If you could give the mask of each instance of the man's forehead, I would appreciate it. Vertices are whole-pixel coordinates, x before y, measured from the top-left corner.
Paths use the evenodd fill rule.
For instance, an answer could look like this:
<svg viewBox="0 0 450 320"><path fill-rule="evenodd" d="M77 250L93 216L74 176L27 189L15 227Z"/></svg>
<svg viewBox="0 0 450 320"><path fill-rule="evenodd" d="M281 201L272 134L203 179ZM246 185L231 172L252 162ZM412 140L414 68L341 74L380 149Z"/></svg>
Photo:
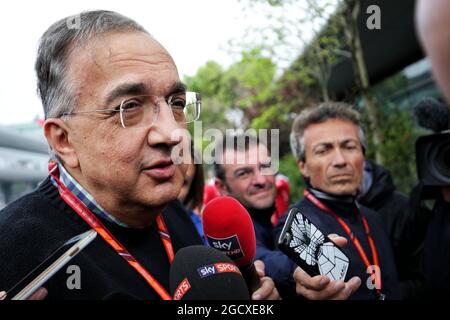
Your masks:
<svg viewBox="0 0 450 320"><path fill-rule="evenodd" d="M305 130L303 136L305 145L315 146L315 145L327 143L339 143L350 140L354 140L359 141L359 130L357 126L351 122L343 120L333 119L321 123L309 125Z"/></svg>
<svg viewBox="0 0 450 320"><path fill-rule="evenodd" d="M146 94L152 94L149 89L161 88L166 91L175 83L179 82L179 76L175 65L170 55L160 44L145 33L137 32L128 32L124 33L114 33L92 39L83 48L79 48L70 55L69 62L69 77L82 93L89 92L89 85L94 82L102 86L101 92L95 91L95 95L105 94L118 87L132 83L139 84L147 89Z"/></svg>
<svg viewBox="0 0 450 320"><path fill-rule="evenodd" d="M170 54L157 42L145 35L137 37L130 33L129 37L121 37L117 39L113 37L112 41L102 45L98 45L89 52L90 56L90 62L100 69L103 72L110 73L120 68L133 70L135 68L142 68L142 71L158 72L162 72L166 70L172 70L178 75L176 66ZM117 41L122 38L126 38L125 42Z"/></svg>
<svg viewBox="0 0 450 320"><path fill-rule="evenodd" d="M83 51L78 53L86 52L99 60L109 60L113 61L127 58L131 55L146 57L147 56L163 57L171 60L171 56L163 46L157 41L147 34L140 32L133 31L131 32L113 32L91 38L81 49Z"/></svg>

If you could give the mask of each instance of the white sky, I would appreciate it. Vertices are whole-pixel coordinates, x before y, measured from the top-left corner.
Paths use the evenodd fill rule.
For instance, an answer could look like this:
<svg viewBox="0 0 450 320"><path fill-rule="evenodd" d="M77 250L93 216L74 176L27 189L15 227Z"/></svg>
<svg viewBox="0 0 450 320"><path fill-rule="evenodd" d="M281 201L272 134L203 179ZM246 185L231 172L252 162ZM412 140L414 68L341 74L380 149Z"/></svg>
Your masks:
<svg viewBox="0 0 450 320"><path fill-rule="evenodd" d="M36 84L34 65L38 41L43 32L54 22L64 17L87 10L104 9L117 11L137 21L165 46L176 62L181 76L195 74L197 69L207 61L213 59L226 66L233 61L221 47L230 39L242 35L246 25L241 7L237 0L87 0L67 1L45 0L16 0L0 3L0 78L0 125L29 122L38 116L43 117L41 104L36 92Z"/></svg>

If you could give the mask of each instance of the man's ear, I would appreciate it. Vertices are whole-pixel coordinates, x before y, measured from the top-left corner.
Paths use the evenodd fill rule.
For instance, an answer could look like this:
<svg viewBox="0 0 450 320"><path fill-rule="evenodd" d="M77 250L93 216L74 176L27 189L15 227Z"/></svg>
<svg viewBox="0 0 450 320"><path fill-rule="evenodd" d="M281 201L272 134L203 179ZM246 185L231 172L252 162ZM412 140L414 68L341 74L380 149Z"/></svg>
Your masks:
<svg viewBox="0 0 450 320"><path fill-rule="evenodd" d="M305 161L300 160L297 162L298 166L298 167L304 178L309 178L309 174L307 166Z"/></svg>
<svg viewBox="0 0 450 320"><path fill-rule="evenodd" d="M57 118L50 118L45 121L43 126L44 128L44 134L54 153L62 160L64 164L70 167L74 168L79 166L79 161L76 153L72 143L69 138L69 128L67 124L62 120Z"/></svg>
<svg viewBox="0 0 450 320"><path fill-rule="evenodd" d="M228 190L226 183L222 180L217 178L215 178L215 181L214 181L216 189L218 190L221 196L230 194L229 193Z"/></svg>

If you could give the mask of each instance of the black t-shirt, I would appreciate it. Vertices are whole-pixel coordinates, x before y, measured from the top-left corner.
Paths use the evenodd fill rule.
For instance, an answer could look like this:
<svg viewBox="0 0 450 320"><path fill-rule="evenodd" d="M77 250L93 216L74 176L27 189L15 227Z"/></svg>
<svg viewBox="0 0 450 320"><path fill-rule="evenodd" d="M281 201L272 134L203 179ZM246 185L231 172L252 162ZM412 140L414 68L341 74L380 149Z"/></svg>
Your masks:
<svg viewBox="0 0 450 320"><path fill-rule="evenodd" d="M0 212L0 274L0 290L6 290L22 278L53 251L70 238L89 229L88 225L60 198L57 190L47 178L38 189L12 203ZM49 292L47 299L139 299L152 300L160 298L139 273L112 249L101 237L98 237L45 284ZM122 227L104 220L101 220L109 230L156 280L169 290L169 261L155 224L143 229L133 229ZM181 248L192 245L202 245L201 240L193 224L185 210L177 200L167 206L163 213L175 253ZM80 278L74 278L79 274Z"/></svg>

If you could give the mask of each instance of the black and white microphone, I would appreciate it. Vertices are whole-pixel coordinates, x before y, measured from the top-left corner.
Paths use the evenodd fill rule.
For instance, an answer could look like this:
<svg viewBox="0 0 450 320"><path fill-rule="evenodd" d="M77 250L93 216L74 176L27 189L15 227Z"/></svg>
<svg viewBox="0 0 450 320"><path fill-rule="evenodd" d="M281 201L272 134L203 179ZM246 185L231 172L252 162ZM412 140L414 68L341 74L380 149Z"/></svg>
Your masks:
<svg viewBox="0 0 450 320"><path fill-rule="evenodd" d="M170 271L170 291L174 300L250 300L248 289L245 281L239 269L228 257L218 250L205 246L191 246L180 249L175 256Z"/></svg>

